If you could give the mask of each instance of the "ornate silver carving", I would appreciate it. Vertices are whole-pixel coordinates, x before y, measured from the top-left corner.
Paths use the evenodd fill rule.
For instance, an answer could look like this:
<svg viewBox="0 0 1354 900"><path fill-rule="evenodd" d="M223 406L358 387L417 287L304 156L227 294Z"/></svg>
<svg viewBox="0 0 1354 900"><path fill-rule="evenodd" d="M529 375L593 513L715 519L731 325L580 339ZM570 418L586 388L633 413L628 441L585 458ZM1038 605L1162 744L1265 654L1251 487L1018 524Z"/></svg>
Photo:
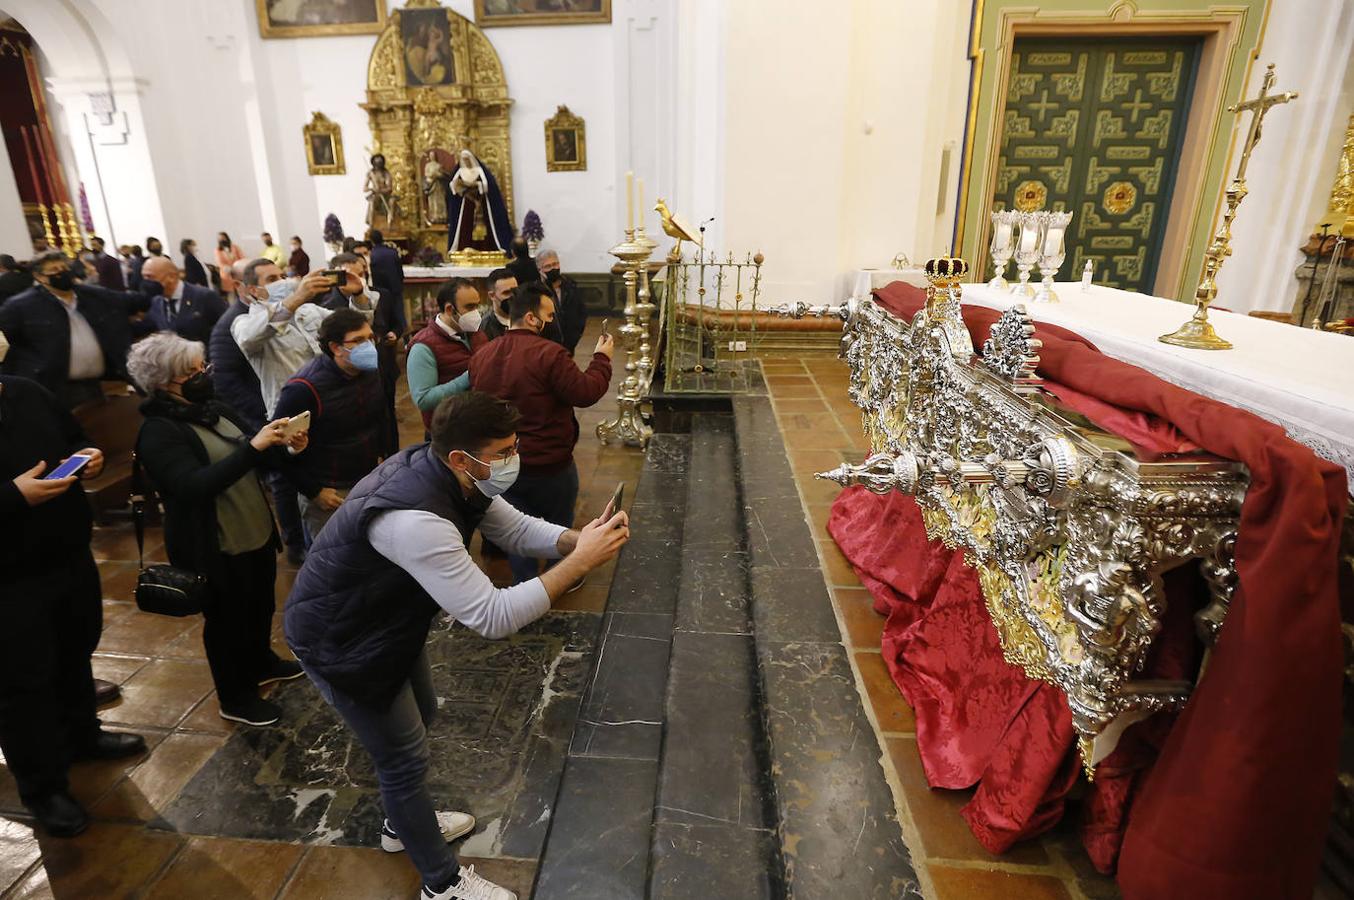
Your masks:
<svg viewBox="0 0 1354 900"><path fill-rule="evenodd" d="M1247 481L1244 466L1201 454L1157 456L1135 454L1131 446L1058 405L1033 376L1040 348L1027 314L1016 306L996 323L979 359L957 346L959 289L954 260L928 262L928 273L935 272L926 306L906 324L864 297L846 317L841 353L851 368L850 398L862 409L864 427L876 452L860 466L844 465L820 476L844 485L860 484L881 495L895 489L916 496L930 537L967 550L1007 659L1035 677L1058 685L1067 695L1085 766L1105 754L1092 743L1115 718L1177 708L1190 696L1190 683L1136 679L1165 611L1161 574L1188 561L1200 560L1213 599L1196 617L1197 631L1208 644L1216 638L1237 582L1233 559L1237 520Z"/></svg>

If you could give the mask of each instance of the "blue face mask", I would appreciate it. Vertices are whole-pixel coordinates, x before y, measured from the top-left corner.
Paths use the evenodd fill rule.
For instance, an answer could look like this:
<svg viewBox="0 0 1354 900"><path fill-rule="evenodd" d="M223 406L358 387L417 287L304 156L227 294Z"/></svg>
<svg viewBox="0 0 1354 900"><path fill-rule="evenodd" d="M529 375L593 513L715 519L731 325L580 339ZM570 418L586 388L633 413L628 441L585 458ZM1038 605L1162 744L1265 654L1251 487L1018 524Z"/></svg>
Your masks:
<svg viewBox="0 0 1354 900"><path fill-rule="evenodd" d="M504 460L494 460L486 464L468 453L467 456L476 462L489 467L491 475L486 479L473 479L475 486L484 496L491 498L500 495L513 486L519 474L521 462L520 455L514 454L511 458Z"/></svg>
<svg viewBox="0 0 1354 900"><path fill-rule="evenodd" d="M351 365L362 371L375 371L378 367L378 355L376 347L372 341L368 340L349 350L348 358Z"/></svg>
<svg viewBox="0 0 1354 900"><path fill-rule="evenodd" d="M268 302L273 305L279 304L287 299L296 290L296 282L290 279L282 279L267 285L268 298Z"/></svg>

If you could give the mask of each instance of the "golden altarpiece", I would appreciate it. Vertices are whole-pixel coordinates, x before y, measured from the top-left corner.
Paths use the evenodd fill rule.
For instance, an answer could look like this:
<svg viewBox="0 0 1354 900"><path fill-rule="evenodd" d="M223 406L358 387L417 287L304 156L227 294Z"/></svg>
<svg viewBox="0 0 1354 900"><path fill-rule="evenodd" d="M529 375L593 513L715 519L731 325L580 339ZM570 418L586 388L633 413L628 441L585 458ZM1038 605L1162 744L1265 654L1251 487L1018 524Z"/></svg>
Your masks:
<svg viewBox="0 0 1354 900"><path fill-rule="evenodd" d="M456 171L459 152L467 148L493 173L501 190L510 220L514 220L512 161L510 143L510 100L500 58L484 33L473 22L432 0L411 0L404 8L392 11L386 27L377 38L368 66L366 110L373 139L371 153L381 153L393 178L395 220L385 230L387 238L401 242L415 253L427 246L445 254L448 244L445 209L435 197L441 190L437 177L450 178ZM464 251L456 262L492 264L504 258L499 252Z"/></svg>

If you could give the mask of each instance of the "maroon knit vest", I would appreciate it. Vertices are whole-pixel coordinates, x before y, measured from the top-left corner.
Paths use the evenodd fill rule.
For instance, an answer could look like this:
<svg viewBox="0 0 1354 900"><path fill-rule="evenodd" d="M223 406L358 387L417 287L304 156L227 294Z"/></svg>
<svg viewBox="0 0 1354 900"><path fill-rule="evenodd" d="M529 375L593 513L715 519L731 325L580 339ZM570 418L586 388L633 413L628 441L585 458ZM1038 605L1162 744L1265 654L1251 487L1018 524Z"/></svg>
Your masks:
<svg viewBox="0 0 1354 900"><path fill-rule="evenodd" d="M434 320L417 333L411 341L411 345L415 343L423 343L433 352L437 367L437 378L439 385L452 380L467 372L473 351L487 343L487 337L479 331L470 334L471 348L467 348L464 343L451 337ZM431 413L423 412L425 426L430 427Z"/></svg>

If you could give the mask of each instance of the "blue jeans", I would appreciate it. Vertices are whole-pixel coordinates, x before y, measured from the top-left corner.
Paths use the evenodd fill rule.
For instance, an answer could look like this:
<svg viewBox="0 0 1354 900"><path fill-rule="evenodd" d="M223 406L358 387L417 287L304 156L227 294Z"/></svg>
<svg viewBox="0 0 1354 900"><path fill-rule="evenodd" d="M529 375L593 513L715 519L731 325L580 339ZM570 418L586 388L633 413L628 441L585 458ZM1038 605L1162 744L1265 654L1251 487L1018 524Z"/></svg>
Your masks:
<svg viewBox="0 0 1354 900"><path fill-rule="evenodd" d="M579 478L576 464L571 460L566 469L548 474L520 473L513 486L504 493L504 499L521 512L567 528L572 528L579 487ZM538 576L540 571L540 560L530 557L522 557L508 554L514 584L529 580Z"/></svg>
<svg viewBox="0 0 1354 900"><path fill-rule="evenodd" d="M426 727L438 708L426 652L418 656L409 679L385 711L359 703L307 669L307 674L327 702L338 712L374 760L384 812L426 885L442 888L457 875L460 863L442 833L425 780L429 756Z"/></svg>

